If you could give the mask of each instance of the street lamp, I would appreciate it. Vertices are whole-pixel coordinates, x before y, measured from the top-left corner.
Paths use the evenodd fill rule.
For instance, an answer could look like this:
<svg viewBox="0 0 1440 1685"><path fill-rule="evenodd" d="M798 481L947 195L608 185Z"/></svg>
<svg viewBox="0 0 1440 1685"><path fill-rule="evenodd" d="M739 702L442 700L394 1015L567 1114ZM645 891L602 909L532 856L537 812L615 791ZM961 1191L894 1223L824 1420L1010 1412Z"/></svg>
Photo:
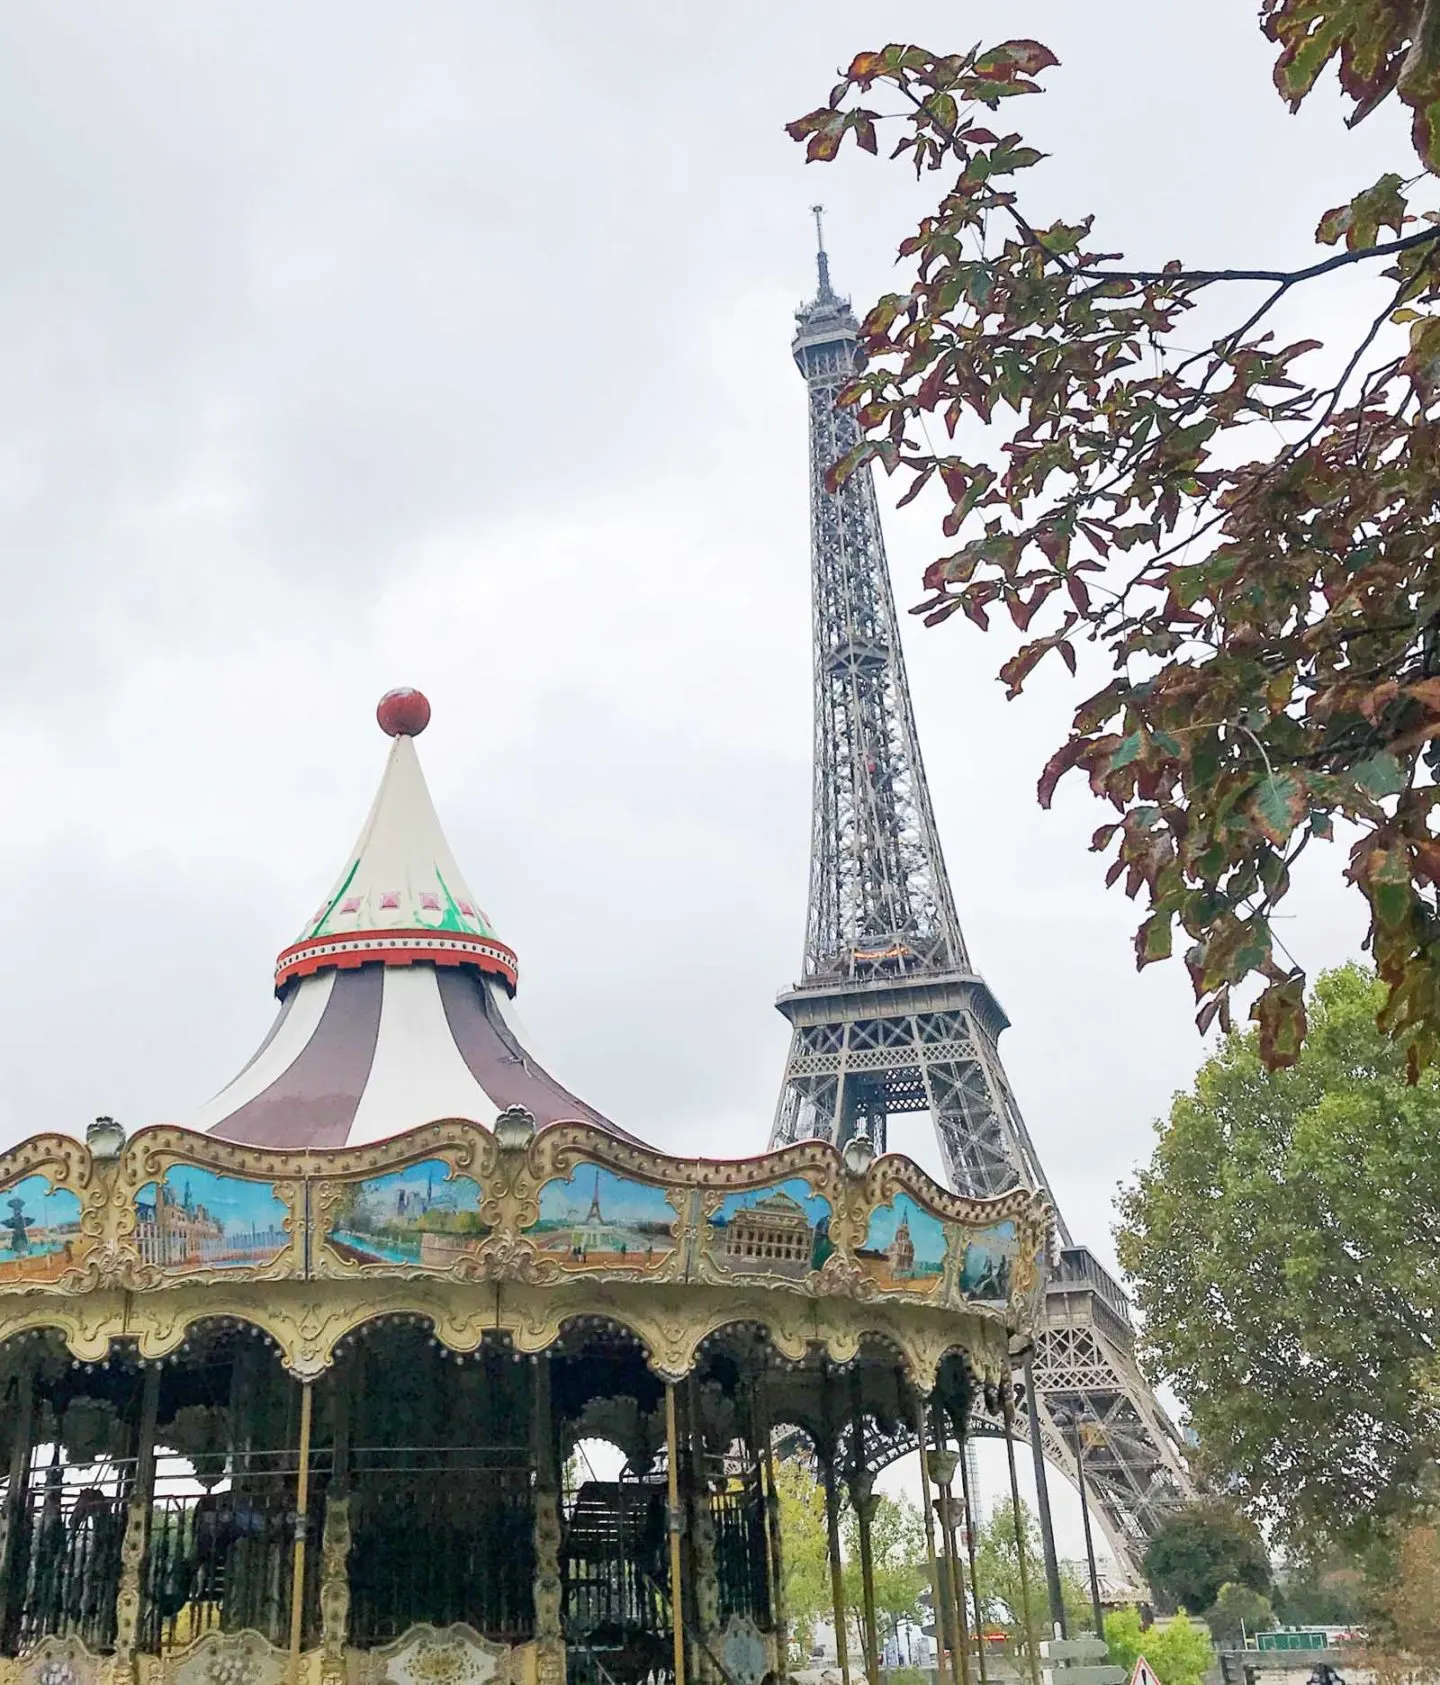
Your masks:
<svg viewBox="0 0 1440 1685"><path fill-rule="evenodd" d="M1104 1639L1104 1628L1096 1559L1094 1550L1083 1456L1082 1423L1087 1425L1094 1420L1083 1405L1072 1412L1051 1413L1058 1427L1070 1426L1073 1431L1073 1444L1089 1574L1095 1636Z"/></svg>

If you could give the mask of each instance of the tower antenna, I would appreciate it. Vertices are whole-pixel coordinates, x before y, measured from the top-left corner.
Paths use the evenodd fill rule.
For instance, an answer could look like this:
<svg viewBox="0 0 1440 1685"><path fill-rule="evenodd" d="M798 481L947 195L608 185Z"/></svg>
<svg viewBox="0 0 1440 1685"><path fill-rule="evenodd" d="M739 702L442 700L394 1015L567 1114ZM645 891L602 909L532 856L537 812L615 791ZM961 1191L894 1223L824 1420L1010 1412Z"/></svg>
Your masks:
<svg viewBox="0 0 1440 1685"><path fill-rule="evenodd" d="M829 272L828 255L825 248L823 234L823 225L824 205L818 203L810 207L815 220L817 244L818 294L819 299L827 302L834 299Z"/></svg>

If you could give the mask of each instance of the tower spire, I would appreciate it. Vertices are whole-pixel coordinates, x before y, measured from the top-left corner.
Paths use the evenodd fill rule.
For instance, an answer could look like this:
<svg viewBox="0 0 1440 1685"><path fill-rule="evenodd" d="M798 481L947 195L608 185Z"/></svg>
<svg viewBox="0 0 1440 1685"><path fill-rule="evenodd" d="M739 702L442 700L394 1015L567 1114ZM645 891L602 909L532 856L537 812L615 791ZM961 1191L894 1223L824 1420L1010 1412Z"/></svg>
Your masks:
<svg viewBox="0 0 1440 1685"><path fill-rule="evenodd" d="M816 227L818 284L817 301L824 303L834 303L835 298L830 279L828 255L824 245L823 222L824 208L823 204L816 204L811 207Z"/></svg>

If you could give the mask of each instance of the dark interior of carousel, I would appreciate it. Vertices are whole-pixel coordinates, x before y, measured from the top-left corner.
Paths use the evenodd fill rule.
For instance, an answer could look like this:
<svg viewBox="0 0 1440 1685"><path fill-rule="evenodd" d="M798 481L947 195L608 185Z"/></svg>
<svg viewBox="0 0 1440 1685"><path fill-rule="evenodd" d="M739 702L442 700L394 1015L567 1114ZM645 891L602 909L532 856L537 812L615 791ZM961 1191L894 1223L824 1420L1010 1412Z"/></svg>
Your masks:
<svg viewBox="0 0 1440 1685"><path fill-rule="evenodd" d="M690 1677L732 1680L715 1637L735 1617L784 1642L776 1456L805 1457L822 1477L833 1543L839 1489L860 1509L879 1469L923 1435L942 1465L975 1408L1000 1409L995 1387L981 1387L961 1352L946 1356L930 1399L922 1399L885 1343L867 1340L853 1363L781 1359L758 1326L727 1327L708 1339L691 1374L671 1384L655 1373L639 1340L622 1327L587 1318L538 1355L488 1337L471 1353L448 1350L420 1316L366 1322L345 1338L330 1368L308 1385L286 1371L269 1336L235 1318L197 1323L170 1357L149 1363L120 1341L102 1363L79 1362L55 1332L37 1329L0 1347L0 1524L0 1655L13 1656L48 1638L77 1638L95 1654L115 1649L127 1535L137 1503L149 1512L134 1641L140 1655L175 1653L210 1631L254 1631L276 1646L318 1646L338 1614L348 1647L374 1650L418 1624L467 1625L489 1642L515 1646L544 1636L546 1599L555 1606L570 1685L636 1685ZM864 1675L879 1678L874 1606L858 1611ZM955 1544L932 1526L931 1562L943 1583ZM586 1448L598 1441L615 1448L619 1469L597 1477Z"/></svg>

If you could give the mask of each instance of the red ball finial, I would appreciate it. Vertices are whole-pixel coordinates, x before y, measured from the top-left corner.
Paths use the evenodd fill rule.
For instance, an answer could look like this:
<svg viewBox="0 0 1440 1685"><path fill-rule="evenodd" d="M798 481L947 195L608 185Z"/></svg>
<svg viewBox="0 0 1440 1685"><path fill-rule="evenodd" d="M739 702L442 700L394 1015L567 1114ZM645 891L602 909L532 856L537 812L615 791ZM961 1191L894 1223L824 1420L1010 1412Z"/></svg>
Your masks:
<svg viewBox="0 0 1440 1685"><path fill-rule="evenodd" d="M382 730L392 737L407 736L412 737L422 733L430 721L431 709L428 700L422 692L411 687L399 687L386 693L379 702L377 709L377 720Z"/></svg>

